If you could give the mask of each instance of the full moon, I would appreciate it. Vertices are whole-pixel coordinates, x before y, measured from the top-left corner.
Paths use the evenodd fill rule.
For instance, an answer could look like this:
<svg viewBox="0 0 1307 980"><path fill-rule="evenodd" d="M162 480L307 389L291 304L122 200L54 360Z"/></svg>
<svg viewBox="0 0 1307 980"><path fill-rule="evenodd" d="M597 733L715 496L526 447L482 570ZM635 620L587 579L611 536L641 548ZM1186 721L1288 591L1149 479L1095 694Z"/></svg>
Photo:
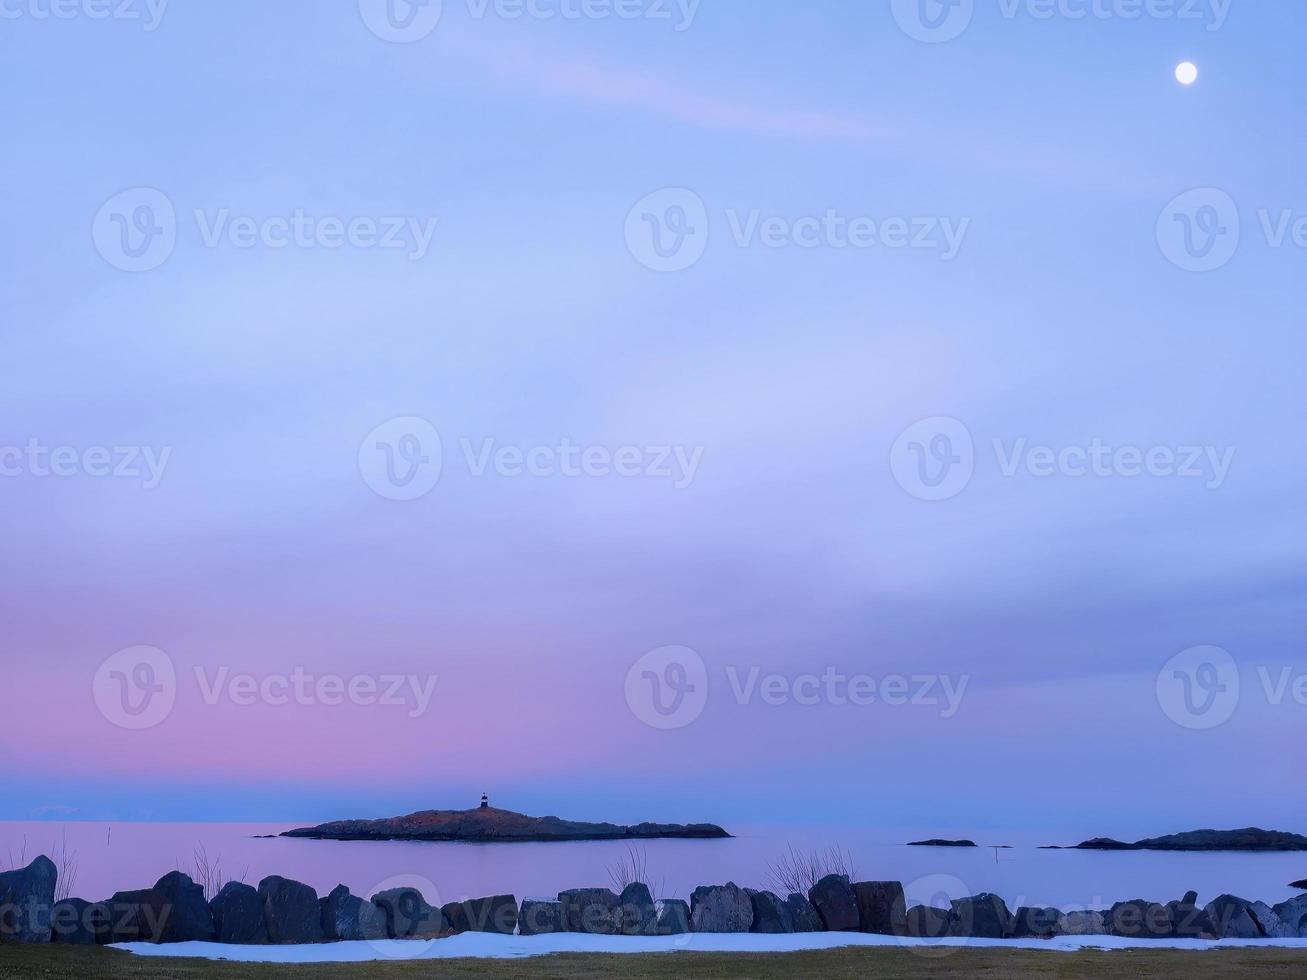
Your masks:
<svg viewBox="0 0 1307 980"><path fill-rule="evenodd" d="M1181 84L1186 86L1194 84L1198 77L1198 68L1194 63L1186 61L1178 65L1175 70L1175 77Z"/></svg>

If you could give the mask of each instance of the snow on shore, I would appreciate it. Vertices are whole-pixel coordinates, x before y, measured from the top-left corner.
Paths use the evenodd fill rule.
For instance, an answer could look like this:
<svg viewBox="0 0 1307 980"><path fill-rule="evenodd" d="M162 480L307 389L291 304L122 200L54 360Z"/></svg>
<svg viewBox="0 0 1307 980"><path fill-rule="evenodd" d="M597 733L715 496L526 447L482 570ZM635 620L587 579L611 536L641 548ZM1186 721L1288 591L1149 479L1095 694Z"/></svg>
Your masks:
<svg viewBox="0 0 1307 980"><path fill-rule="evenodd" d="M1307 939L1202 941L1186 939L1143 941L1104 936L1068 937L1046 940L914 939L850 933L817 933L778 935L742 934L699 934L652 938L597 936L567 933L528 937L467 933L435 941L402 941L350 942L292 946L238 946L196 942L162 945L136 943L114 946L141 956L222 959L241 962L291 963L326 963L424 959L477 958L520 958L561 953L613 953L620 954L694 952L781 953L849 947L907 947L927 956L941 956L958 947L1039 950L1065 953L1088 949L1169 949L1198 951L1246 947L1307 949Z"/></svg>

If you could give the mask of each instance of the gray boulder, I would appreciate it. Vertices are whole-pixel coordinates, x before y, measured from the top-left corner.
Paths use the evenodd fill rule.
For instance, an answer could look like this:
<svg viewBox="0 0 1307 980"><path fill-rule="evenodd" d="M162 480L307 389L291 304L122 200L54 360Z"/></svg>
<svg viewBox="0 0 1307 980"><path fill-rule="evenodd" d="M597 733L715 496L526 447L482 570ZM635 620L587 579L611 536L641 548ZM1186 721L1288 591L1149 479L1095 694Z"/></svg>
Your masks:
<svg viewBox="0 0 1307 980"><path fill-rule="evenodd" d="M561 902L524 899L520 907L518 927L521 936L532 936L565 932Z"/></svg>
<svg viewBox="0 0 1307 980"><path fill-rule="evenodd" d="M1171 921L1172 935L1177 938L1209 940L1215 938L1214 929L1205 909L1197 906L1198 896L1196 892L1190 891L1181 900L1167 903Z"/></svg>
<svg viewBox="0 0 1307 980"><path fill-rule="evenodd" d="M1107 930L1104 912L1086 910L1066 912L1060 915L1054 927L1053 936L1078 936L1107 935Z"/></svg>
<svg viewBox="0 0 1307 980"><path fill-rule="evenodd" d="M566 931L602 935L619 935L622 927L622 913L620 897L608 888L584 888L561 892L558 897L563 909L563 918Z"/></svg>
<svg viewBox="0 0 1307 980"><path fill-rule="evenodd" d="M455 934L461 934L471 931L471 926L464 903L458 902L452 902L444 905L440 910L451 932Z"/></svg>
<svg viewBox="0 0 1307 980"><path fill-rule="evenodd" d="M1214 934L1217 939L1255 939L1266 938L1266 934L1253 908L1253 903L1225 893L1206 906L1207 915L1211 922Z"/></svg>
<svg viewBox="0 0 1307 980"><path fill-rule="evenodd" d="M651 892L647 885L638 882L629 884L624 888L619 898L622 915L622 934L640 936L656 934L657 912Z"/></svg>
<svg viewBox="0 0 1307 980"><path fill-rule="evenodd" d="M159 943L163 941L171 910L167 897L155 889L117 892L102 904L106 909L106 928L97 934L97 940L104 944L131 943Z"/></svg>
<svg viewBox="0 0 1307 980"><path fill-rule="evenodd" d="M678 899L668 899L660 901L656 928L657 934L661 936L686 934L690 932L690 910L689 905L686 901Z"/></svg>
<svg viewBox="0 0 1307 980"><path fill-rule="evenodd" d="M278 876L270 876L263 879L258 886L258 893L262 901L269 943L277 944L299 944L323 942L325 938L322 927L320 907L316 891L306 884Z"/></svg>
<svg viewBox="0 0 1307 980"><path fill-rule="evenodd" d="M795 933L819 932L824 930L822 921L815 908L806 896L798 893L791 893L785 902Z"/></svg>
<svg viewBox="0 0 1307 980"><path fill-rule="evenodd" d="M1307 895L1303 895L1275 906L1273 910L1279 922L1279 938L1307 938Z"/></svg>
<svg viewBox="0 0 1307 980"><path fill-rule="evenodd" d="M786 934L795 932L793 919L788 906L776 895L769 891L762 891L745 888L745 892L751 900L753 915L750 933Z"/></svg>
<svg viewBox="0 0 1307 980"><path fill-rule="evenodd" d="M168 913L160 942L171 943L195 941L210 942L216 938L211 912L202 887L181 871L174 871L162 877L153 888L165 896L168 906Z"/></svg>
<svg viewBox="0 0 1307 980"><path fill-rule="evenodd" d="M859 931L860 923L856 898L847 875L826 875L809 890L809 899L817 911L825 931Z"/></svg>
<svg viewBox="0 0 1307 980"><path fill-rule="evenodd" d="M753 919L753 903L749 896L732 881L724 885L698 887L692 893L690 902L692 930L697 933L746 933L751 930Z"/></svg>
<svg viewBox="0 0 1307 980"><path fill-rule="evenodd" d="M514 933L519 916L518 904L514 895L498 895L489 897L469 899L461 903L466 914L467 926L466 931L510 935Z"/></svg>
<svg viewBox="0 0 1307 980"><path fill-rule="evenodd" d="M34 859L27 867L0 873L0 941L29 944L50 942L51 937L51 921L58 870L48 857L41 855Z"/></svg>
<svg viewBox="0 0 1307 980"><path fill-rule="evenodd" d="M899 881L887 882L856 882L851 885L856 899L861 931L869 933L902 936L906 930L906 905L903 887Z"/></svg>
<svg viewBox="0 0 1307 980"><path fill-rule="evenodd" d="M1019 907L1013 917L1013 925L1012 938L1020 939L1024 938L1043 939L1052 938L1061 914L1058 909L1046 907Z"/></svg>
<svg viewBox="0 0 1307 980"><path fill-rule="evenodd" d="M267 944L268 938L263 900L256 888L241 882L228 882L210 903L217 941L225 944L254 945Z"/></svg>
<svg viewBox="0 0 1307 980"><path fill-rule="evenodd" d="M1282 931L1282 924L1276 912L1264 902L1258 901L1252 903L1250 911L1263 936L1270 938L1278 938Z"/></svg>
<svg viewBox="0 0 1307 980"><path fill-rule="evenodd" d="M1172 938L1175 932L1171 909L1167 906L1144 900L1133 900L1114 904L1105 917L1105 922L1108 934L1124 938L1143 940Z"/></svg>
<svg viewBox="0 0 1307 980"><path fill-rule="evenodd" d="M385 935L392 939L433 939L450 932L450 925L442 909L433 908L417 888L401 887L384 891L372 896L371 902L380 912L384 921Z"/></svg>
<svg viewBox="0 0 1307 980"><path fill-rule="evenodd" d="M346 886L340 884L320 901L323 934L328 941L370 941L388 938L385 915L382 909L373 903L351 893Z"/></svg>
<svg viewBox="0 0 1307 980"><path fill-rule="evenodd" d="M918 938L937 939L949 936L952 931L952 917L950 912L943 909L918 905L908 909L905 915L905 934L910 937Z"/></svg>
<svg viewBox="0 0 1307 980"><path fill-rule="evenodd" d="M51 916L51 942L72 945L93 945L100 941L98 937L108 930L108 910L101 904L94 904L79 898L71 898L54 903Z"/></svg>
<svg viewBox="0 0 1307 980"><path fill-rule="evenodd" d="M1002 939L1011 937L1013 927L1012 915L1002 897L990 893L982 893L978 895L951 901L952 934L959 937Z"/></svg>

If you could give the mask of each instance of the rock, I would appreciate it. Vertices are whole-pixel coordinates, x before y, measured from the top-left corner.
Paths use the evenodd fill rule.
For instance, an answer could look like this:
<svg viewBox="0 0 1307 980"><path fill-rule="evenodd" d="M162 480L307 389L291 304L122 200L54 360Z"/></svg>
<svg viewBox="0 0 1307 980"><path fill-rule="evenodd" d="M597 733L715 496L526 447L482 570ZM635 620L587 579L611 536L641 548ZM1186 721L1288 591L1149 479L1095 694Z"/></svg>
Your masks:
<svg viewBox="0 0 1307 980"><path fill-rule="evenodd" d="M51 942L74 945L95 945L108 928L108 910L104 905L91 903L79 898L72 898L54 903L51 916Z"/></svg>
<svg viewBox="0 0 1307 980"><path fill-rule="evenodd" d="M216 938L212 918L203 888L181 871L173 871L158 880L154 888L165 896L169 909L161 940L164 943L188 942L192 941L211 942Z"/></svg>
<svg viewBox="0 0 1307 980"><path fill-rule="evenodd" d="M1076 936L1103 935L1107 934L1106 922L1104 913L1097 911L1072 911L1061 914L1054 927L1054 936Z"/></svg>
<svg viewBox="0 0 1307 980"><path fill-rule="evenodd" d="M746 933L751 930L753 919L753 904L749 896L733 882L718 886L700 886L692 892L690 903L692 930L697 933Z"/></svg>
<svg viewBox="0 0 1307 980"><path fill-rule="evenodd" d="M28 944L49 942L51 938L51 921L58 870L48 857L40 855L26 867L0 873L0 942L12 942Z"/></svg>
<svg viewBox="0 0 1307 980"><path fill-rule="evenodd" d="M1250 911L1263 936L1270 938L1278 938L1282 930L1282 924L1274 910L1264 902L1257 901L1252 903Z"/></svg>
<svg viewBox="0 0 1307 980"><path fill-rule="evenodd" d="M860 926L856 898L847 876L831 874L824 877L809 890L809 899L817 911L825 931L858 931Z"/></svg>
<svg viewBox="0 0 1307 980"><path fill-rule="evenodd" d="M942 909L918 905L911 908L905 913L905 934L910 937L919 938L937 939L949 936L952 930L952 920L951 913Z"/></svg>
<svg viewBox="0 0 1307 980"><path fill-rule="evenodd" d="M661 901L656 926L657 934L662 936L686 934L690 932L690 908L686 901L678 899L668 899Z"/></svg>
<svg viewBox="0 0 1307 980"><path fill-rule="evenodd" d="M209 904L215 928L216 940L220 943L244 945L258 945L268 943L268 938L263 899L255 888L242 882L228 882Z"/></svg>
<svg viewBox="0 0 1307 980"><path fill-rule="evenodd" d="M1179 901L1168 903L1167 907L1171 921L1172 935L1177 938L1209 940L1215 938L1213 926L1205 909L1197 906L1198 896L1196 892L1190 891Z"/></svg>
<svg viewBox="0 0 1307 980"><path fill-rule="evenodd" d="M471 931L471 925L464 906L462 902L446 903L440 910L451 932L455 934L461 934Z"/></svg>
<svg viewBox="0 0 1307 980"><path fill-rule="evenodd" d="M474 932L510 935L514 933L519 916L518 904L514 895L499 895L490 897L465 900L462 905L466 915L468 932Z"/></svg>
<svg viewBox="0 0 1307 980"><path fill-rule="evenodd" d="M1307 938L1307 895L1303 895L1275 906L1273 910L1280 924L1278 938Z"/></svg>
<svg viewBox="0 0 1307 980"><path fill-rule="evenodd" d="M643 936L656 934L657 912L652 895L647 885L636 882L627 885L623 890L619 899L622 913L621 934Z"/></svg>
<svg viewBox="0 0 1307 980"><path fill-rule="evenodd" d="M795 931L792 916L787 905L776 895L769 891L760 891L746 888L745 892L751 900L753 914L750 932L764 934L789 934Z"/></svg>
<svg viewBox="0 0 1307 980"><path fill-rule="evenodd" d="M1105 924L1109 935L1132 939L1163 939L1173 937L1174 931L1171 909L1166 906L1144 900L1134 900L1115 904L1105 918Z"/></svg>
<svg viewBox="0 0 1307 980"><path fill-rule="evenodd" d="M374 941L388 938L384 911L372 902L351 894L347 887L341 883L320 901L323 934L328 941Z"/></svg>
<svg viewBox="0 0 1307 980"><path fill-rule="evenodd" d="M978 895L951 901L952 921L952 934L959 937L1001 939L1011 937L1013 925L1012 916L1002 897L989 893L982 893Z"/></svg>
<svg viewBox="0 0 1307 980"><path fill-rule="evenodd" d="M906 930L906 905L903 887L899 881L889 882L856 882L851 885L856 901L861 931L869 933L903 936Z"/></svg>
<svg viewBox="0 0 1307 980"><path fill-rule="evenodd" d="M108 944L141 942L146 943L161 943L166 930L171 909L167 897L155 889L117 892L103 904L106 909L106 928L97 934L97 941Z"/></svg>
<svg viewBox="0 0 1307 980"><path fill-rule="evenodd" d="M1307 890L1307 878L1290 884L1289 887L1302 890Z"/></svg>
<svg viewBox="0 0 1307 980"><path fill-rule="evenodd" d="M1206 907L1206 913L1211 922L1214 935L1218 939L1260 939L1266 936L1254 912L1252 902L1227 894L1218 897Z"/></svg>
<svg viewBox="0 0 1307 980"><path fill-rule="evenodd" d="M621 933L622 917L620 897L608 888L571 889L560 893L558 898L563 908L565 931L604 935L616 935Z"/></svg>
<svg viewBox="0 0 1307 980"><path fill-rule="evenodd" d="M785 903L791 919L795 933L819 932L824 930L822 921L816 909L806 896L798 893L791 893Z"/></svg>
<svg viewBox="0 0 1307 980"><path fill-rule="evenodd" d="M974 841L965 839L959 840L937 839L930 839L911 842L906 846L931 847L943 847L974 848L978 846Z"/></svg>
<svg viewBox="0 0 1307 980"><path fill-rule="evenodd" d="M1013 918L1012 938L1022 938L1045 939L1052 938L1061 914L1058 909L1047 907L1019 907Z"/></svg>
<svg viewBox="0 0 1307 980"><path fill-rule="evenodd" d="M450 925L443 909L433 908L417 888L401 887L387 890L372 896L371 903L379 909L383 919L386 937L393 939L433 939L450 932Z"/></svg>
<svg viewBox="0 0 1307 980"><path fill-rule="evenodd" d="M562 904L556 901L524 900L520 907L518 927L521 936L532 936L564 932Z"/></svg>
<svg viewBox="0 0 1307 980"><path fill-rule="evenodd" d="M315 890L308 885L278 876L270 876L263 879L258 886L258 893L263 903L263 909L269 943L277 944L292 944L315 943L324 941L321 918L321 910Z"/></svg>

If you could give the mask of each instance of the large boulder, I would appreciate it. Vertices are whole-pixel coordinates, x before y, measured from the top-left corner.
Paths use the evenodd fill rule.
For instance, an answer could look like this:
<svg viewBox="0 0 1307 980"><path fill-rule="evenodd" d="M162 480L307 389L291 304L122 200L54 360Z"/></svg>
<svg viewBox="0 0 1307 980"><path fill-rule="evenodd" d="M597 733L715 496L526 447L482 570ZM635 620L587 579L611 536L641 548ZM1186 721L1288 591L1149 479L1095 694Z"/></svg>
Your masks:
<svg viewBox="0 0 1307 980"><path fill-rule="evenodd" d="M323 932L326 939L332 941L370 941L388 938L384 911L372 902L351 894L346 886L340 884L321 900L320 906Z"/></svg>
<svg viewBox="0 0 1307 980"><path fill-rule="evenodd" d="M258 890L242 882L226 883L210 903L210 907L217 941L224 944L253 945L265 944L269 941L264 908L264 901Z"/></svg>
<svg viewBox="0 0 1307 980"><path fill-rule="evenodd" d="M471 925L467 915L467 910L462 902L451 902L442 906L441 912L450 931L455 934L461 934L471 931Z"/></svg>
<svg viewBox="0 0 1307 980"><path fill-rule="evenodd" d="M732 881L724 885L701 886L692 891L690 903L692 930L697 933L746 933L751 930L753 919L753 903L749 896Z"/></svg>
<svg viewBox="0 0 1307 980"><path fill-rule="evenodd" d="M1088 910L1079 910L1062 913L1055 924L1053 932L1054 936L1080 936L1107 935L1107 930L1104 912Z"/></svg>
<svg viewBox="0 0 1307 980"><path fill-rule="evenodd" d="M786 934L795 932L793 919L787 904L771 891L760 891L746 888L745 892L751 900L753 915L750 931L754 933L777 934Z"/></svg>
<svg viewBox="0 0 1307 980"><path fill-rule="evenodd" d="M1045 939L1052 938L1061 914L1058 909L1049 907L1019 907L1014 915L1012 937L1018 939Z"/></svg>
<svg viewBox="0 0 1307 980"><path fill-rule="evenodd" d="M178 870L163 876L153 887L165 896L169 907L169 912L165 923L161 942L170 943L196 941L211 942L215 937L215 931L209 906L205 898L203 887L197 884L187 875Z"/></svg>
<svg viewBox="0 0 1307 980"><path fill-rule="evenodd" d="M40 855L24 868L0 873L0 941L30 944L50 942L51 937L51 914L54 907L57 870L54 864L48 857Z"/></svg>
<svg viewBox="0 0 1307 980"><path fill-rule="evenodd" d="M902 936L906 930L906 904L903 886L899 881L887 882L856 882L851 885L855 895L861 930L868 933Z"/></svg>
<svg viewBox="0 0 1307 980"><path fill-rule="evenodd" d="M372 896L371 902L381 912L386 936L391 939L434 939L452 931L443 910L430 905L420 891L411 887L400 887L387 890Z"/></svg>
<svg viewBox="0 0 1307 980"><path fill-rule="evenodd" d="M1279 929L1279 938L1307 938L1307 895L1302 895L1275 906L1273 910L1280 924Z"/></svg>
<svg viewBox="0 0 1307 980"><path fill-rule="evenodd" d="M606 935L620 934L622 923L621 897L608 888L584 888L564 891L559 894L558 899L562 906L565 929L570 932Z"/></svg>
<svg viewBox="0 0 1307 980"><path fill-rule="evenodd" d="M686 934L690 932L690 925L691 921L689 904L685 900L675 899L667 899L660 902L656 927L657 934L661 936Z"/></svg>
<svg viewBox="0 0 1307 980"><path fill-rule="evenodd" d="M1168 903L1167 908L1170 915L1172 935L1177 938L1209 940L1215 938L1214 929L1206 910L1198 905L1198 893L1190 890L1181 900Z"/></svg>
<svg viewBox="0 0 1307 980"><path fill-rule="evenodd" d="M1250 911L1263 936L1270 938L1276 938L1280 936L1282 931L1282 924L1276 912L1264 902L1258 901L1252 903Z"/></svg>
<svg viewBox="0 0 1307 980"><path fill-rule="evenodd" d="M518 904L514 895L498 895L489 897L469 899L461 903L465 912L467 927L464 931L510 935L514 933L519 916Z"/></svg>
<svg viewBox="0 0 1307 980"><path fill-rule="evenodd" d="M107 944L128 943L161 943L165 934L171 912L170 903L164 894L154 889L117 892L102 904L106 909L106 928L97 934L97 941Z"/></svg>
<svg viewBox="0 0 1307 980"><path fill-rule="evenodd" d="M565 932L561 902L524 899L521 904L519 915L518 930L521 936L531 936Z"/></svg>
<svg viewBox="0 0 1307 980"><path fill-rule="evenodd" d="M1214 934L1217 939L1254 939L1267 938L1251 902L1225 893L1206 906L1207 915L1211 922Z"/></svg>
<svg viewBox="0 0 1307 980"><path fill-rule="evenodd" d="M918 905L908 909L905 915L905 935L916 938L937 939L949 936L952 930L952 917L950 912L943 909Z"/></svg>
<svg viewBox="0 0 1307 980"><path fill-rule="evenodd" d="M1003 939L1011 937L1013 926L1012 914L1001 897L990 892L951 901L952 923L951 932L955 937Z"/></svg>
<svg viewBox="0 0 1307 980"><path fill-rule="evenodd" d="M809 890L809 899L817 911L825 931L857 931L860 926L856 897L850 884L848 876L831 874L822 878Z"/></svg>
<svg viewBox="0 0 1307 980"><path fill-rule="evenodd" d="M650 889L644 883L632 882L624 888L619 898L622 916L621 925L621 934L639 936L656 935L657 911Z"/></svg>
<svg viewBox="0 0 1307 980"><path fill-rule="evenodd" d="M316 891L306 884L278 876L270 876L260 882L258 892L262 901L269 942L276 944L299 944L324 942L325 938L322 928L321 911Z"/></svg>
<svg viewBox="0 0 1307 980"><path fill-rule="evenodd" d="M79 898L71 898L54 903L51 916L51 942L72 945L95 945L108 927L108 912L103 904L91 903Z"/></svg>
<svg viewBox="0 0 1307 980"><path fill-rule="evenodd" d="M1114 904L1104 918L1108 934L1128 939L1151 940L1173 938L1175 930L1171 910L1168 906L1144 900L1133 900Z"/></svg>
<svg viewBox="0 0 1307 980"><path fill-rule="evenodd" d="M791 893L785 902L793 927L794 932L799 933L818 932L823 931L823 923L816 909L807 897L799 893Z"/></svg>

